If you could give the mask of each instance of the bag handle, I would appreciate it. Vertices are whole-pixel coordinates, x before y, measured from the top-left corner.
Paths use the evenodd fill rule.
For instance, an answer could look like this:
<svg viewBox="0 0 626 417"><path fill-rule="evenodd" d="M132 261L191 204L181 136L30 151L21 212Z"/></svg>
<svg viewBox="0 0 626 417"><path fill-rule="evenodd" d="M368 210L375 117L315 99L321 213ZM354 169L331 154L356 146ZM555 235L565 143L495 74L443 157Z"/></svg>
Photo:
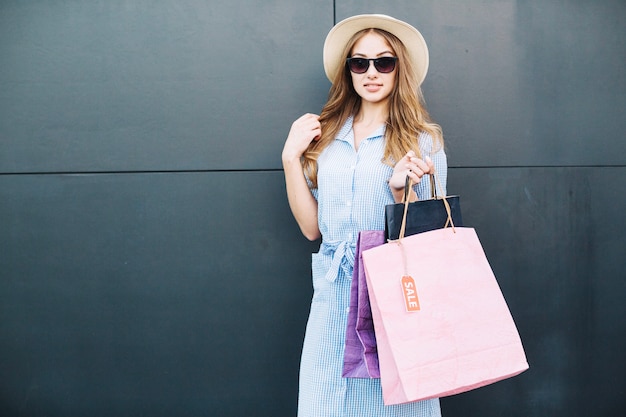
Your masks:
<svg viewBox="0 0 626 417"><path fill-rule="evenodd" d="M431 175L430 173L431 187L431 195L435 198L443 200L444 206L446 210L447 214L447 219L444 228L451 226L454 233L456 233L454 224L452 219L451 210L450 206L445 196L437 197L434 185L435 181L441 187L438 179L433 172ZM405 182L405 189L403 199L404 209L402 222L398 241L401 241L404 237L406 226L406 220L408 211L409 201L408 197L413 183L411 178L407 175Z"/></svg>
<svg viewBox="0 0 626 417"><path fill-rule="evenodd" d="M431 199L440 199L437 193L437 189L436 184L437 184L441 187L439 182L438 177L437 178L434 173L432 174L426 174L429 175L431 192ZM410 177L407 175L405 182L404 192L402 202L403 204L409 197L412 184Z"/></svg>

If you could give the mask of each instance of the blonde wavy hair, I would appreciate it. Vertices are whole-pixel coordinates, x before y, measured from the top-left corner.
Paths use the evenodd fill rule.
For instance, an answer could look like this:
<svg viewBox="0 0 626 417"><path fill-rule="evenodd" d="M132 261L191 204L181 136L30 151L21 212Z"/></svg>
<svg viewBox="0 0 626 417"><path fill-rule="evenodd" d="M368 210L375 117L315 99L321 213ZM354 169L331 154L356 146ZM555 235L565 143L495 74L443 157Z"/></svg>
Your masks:
<svg viewBox="0 0 626 417"><path fill-rule="evenodd" d="M443 148L444 143L441 127L432 121L426 109L422 92L415 77L405 46L395 35L383 30L371 28L357 32L346 45L343 55L346 59L351 56L353 48L357 41L369 33L376 33L384 38L398 59L396 70L395 84L389 98L389 113L385 134L385 147L382 163L392 166L410 150L414 151L418 157L422 157L418 144L418 137L423 132L430 134L433 139L433 152ZM361 99L354 89L349 70L345 64L342 71L337 71L330 90L327 102L321 111L320 120L322 133L320 139L311 143L302 158L303 168L313 188L317 188L317 160L322 151L333 141L348 117L356 115L360 109Z"/></svg>

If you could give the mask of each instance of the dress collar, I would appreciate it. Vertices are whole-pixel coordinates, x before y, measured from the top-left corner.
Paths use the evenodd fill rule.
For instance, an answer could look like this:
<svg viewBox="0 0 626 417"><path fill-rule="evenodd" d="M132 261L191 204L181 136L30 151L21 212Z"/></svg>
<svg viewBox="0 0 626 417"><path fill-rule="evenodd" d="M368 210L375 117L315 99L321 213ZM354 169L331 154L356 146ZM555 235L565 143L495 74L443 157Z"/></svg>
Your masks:
<svg viewBox="0 0 626 417"><path fill-rule="evenodd" d="M341 140L350 143L354 143L354 139L353 126L354 116L349 116L344 124L336 136L336 140ZM385 133L385 125L381 125L381 126L365 138L366 140L381 137L383 137Z"/></svg>

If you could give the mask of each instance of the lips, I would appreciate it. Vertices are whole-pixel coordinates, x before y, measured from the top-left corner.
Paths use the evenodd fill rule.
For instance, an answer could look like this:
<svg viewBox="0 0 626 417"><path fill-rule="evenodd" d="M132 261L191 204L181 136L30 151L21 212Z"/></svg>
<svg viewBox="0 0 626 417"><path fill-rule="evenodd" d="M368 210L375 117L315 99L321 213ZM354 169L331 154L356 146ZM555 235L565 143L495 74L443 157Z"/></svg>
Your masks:
<svg viewBox="0 0 626 417"><path fill-rule="evenodd" d="M369 92L375 92L379 91L382 87L382 84L367 83L369 84L364 84L364 88Z"/></svg>

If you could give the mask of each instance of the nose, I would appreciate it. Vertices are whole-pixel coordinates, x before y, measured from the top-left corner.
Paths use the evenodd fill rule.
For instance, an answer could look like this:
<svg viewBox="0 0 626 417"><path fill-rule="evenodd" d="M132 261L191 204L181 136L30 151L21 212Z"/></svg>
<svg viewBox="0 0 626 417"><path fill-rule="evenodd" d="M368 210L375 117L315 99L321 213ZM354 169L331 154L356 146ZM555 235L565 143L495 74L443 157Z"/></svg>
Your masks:
<svg viewBox="0 0 626 417"><path fill-rule="evenodd" d="M374 65L374 64L373 60L370 60L367 72L366 72L368 77L377 76L378 76L378 72Z"/></svg>

